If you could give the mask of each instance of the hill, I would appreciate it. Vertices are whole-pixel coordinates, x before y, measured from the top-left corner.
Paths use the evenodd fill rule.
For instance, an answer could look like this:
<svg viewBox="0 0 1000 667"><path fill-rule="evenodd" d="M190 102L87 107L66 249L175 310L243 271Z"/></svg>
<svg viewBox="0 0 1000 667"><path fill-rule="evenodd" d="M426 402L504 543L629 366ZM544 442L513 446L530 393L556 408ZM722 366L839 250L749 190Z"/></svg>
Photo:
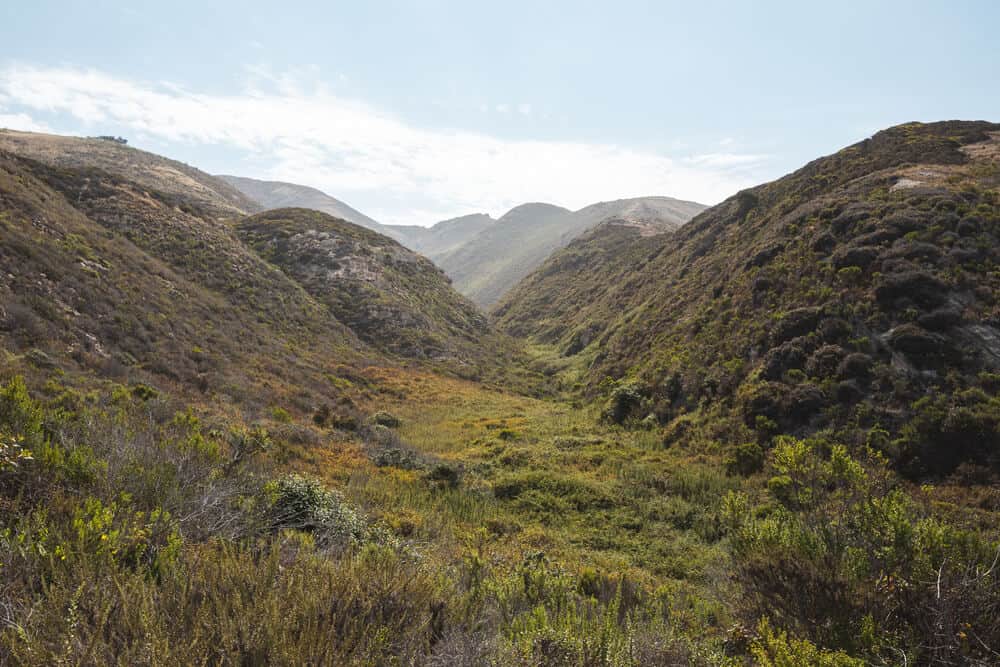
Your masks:
<svg viewBox="0 0 1000 667"><path fill-rule="evenodd" d="M219 177L267 209L290 208L302 208L316 210L378 232L395 240L412 250L419 252L432 259L460 245L494 221L486 214L473 214L440 222L430 227L411 225L387 225L380 223L343 202L317 189L285 182L267 181L235 176L223 175Z"/></svg>
<svg viewBox="0 0 1000 667"><path fill-rule="evenodd" d="M594 204L574 212L547 204L526 204L515 208L455 249L437 256L435 260L453 280L456 289L483 307L492 306L514 285L538 266L554 251L570 242L574 237L602 221L613 217L638 221L661 221L668 224L680 225L702 210L703 206L666 197L647 197Z"/></svg>
<svg viewBox="0 0 1000 667"><path fill-rule="evenodd" d="M706 211L674 233L647 238L617 234L621 246L611 259L592 238L555 255L495 311L501 327L579 354L591 392L607 377L631 386L637 392L619 412L675 426L668 438L677 436L690 422L713 414L721 437L739 442L744 425L765 445L776 433L805 434L831 429L842 442L865 442L873 431L884 430L883 453L913 477L948 474L961 464L1000 465L994 382L1000 366L1000 322L997 318L998 186L999 126L987 123L948 122L897 126L811 164L777 181L749 189ZM726 432L719 411L730 411L743 425ZM959 423L946 416L958 409L967 416Z"/></svg>
<svg viewBox="0 0 1000 667"><path fill-rule="evenodd" d="M444 269L457 290L482 307L490 307L512 286L536 267L555 250L563 246L580 233L609 218L616 218L640 222L662 222L674 225L682 224L703 209L703 205L662 197L649 197L597 203L575 212L549 204L535 203L518 206L496 221L486 214L472 214L439 222L430 227L381 224L339 200L317 189L285 182L265 181L234 176L218 176L266 209L297 208L317 210L378 232L429 258Z"/></svg>
<svg viewBox="0 0 1000 667"><path fill-rule="evenodd" d="M537 343L557 346L561 354L571 356L586 348L601 330L599 324L617 317L617 311L604 311L617 302L607 294L617 290L638 272L665 240L662 236L676 230L676 226L667 222L638 222L613 218L600 223L577 237L564 248L557 250L537 269L522 280L496 304L491 313L498 327L520 338L528 338Z"/></svg>
<svg viewBox="0 0 1000 667"><path fill-rule="evenodd" d="M294 208L220 220L201 190L168 192L92 166L61 167L0 151L0 573L0 664L83 664L744 665L993 664L1000 641L997 311L997 230L1000 225L1000 125L958 122L895 127L779 180L744 192L679 227L657 215L605 218L557 252L508 296L494 313L501 327L526 338L523 353L492 329L429 262L384 236L316 211ZM567 212L543 205L522 210L525 219Z"/></svg>
<svg viewBox="0 0 1000 667"><path fill-rule="evenodd" d="M218 177L261 205L264 209L303 208L317 210L336 218L369 228L384 234L386 226L381 224L343 202L315 188L278 181L268 181L229 175L219 175Z"/></svg>
<svg viewBox="0 0 1000 667"><path fill-rule="evenodd" d="M337 318L348 325L360 338L385 351L421 359L462 359L467 361L485 356L491 332L485 317L471 304L453 290L446 276L428 260L387 237L359 226L310 209L292 208L268 211L242 220L236 227L240 238L269 262L277 266L330 309Z"/></svg>
<svg viewBox="0 0 1000 667"><path fill-rule="evenodd" d="M0 149L55 167L71 169L92 168L129 180L152 190L190 202L217 217L228 217L256 212L262 208L258 203L224 181L183 163L108 140L22 132L0 129Z"/></svg>
<svg viewBox="0 0 1000 667"><path fill-rule="evenodd" d="M406 240L400 241L431 259L436 260L461 246L485 229L493 225L495 221L492 217L486 214L471 214L439 222L428 228L410 228Z"/></svg>
<svg viewBox="0 0 1000 667"><path fill-rule="evenodd" d="M370 363L373 356L349 329L294 282L243 245L226 223L215 220L216 207L199 208L204 192L197 189L192 200L157 191L99 170L53 167L7 153L0 153L0 271L7 277L0 289L0 336L6 349L40 367L134 383L144 383L186 395L212 396L221 405L241 405L248 411L263 409L265 402L291 400L287 393L293 385L298 409L307 411L340 395L325 377Z"/></svg>

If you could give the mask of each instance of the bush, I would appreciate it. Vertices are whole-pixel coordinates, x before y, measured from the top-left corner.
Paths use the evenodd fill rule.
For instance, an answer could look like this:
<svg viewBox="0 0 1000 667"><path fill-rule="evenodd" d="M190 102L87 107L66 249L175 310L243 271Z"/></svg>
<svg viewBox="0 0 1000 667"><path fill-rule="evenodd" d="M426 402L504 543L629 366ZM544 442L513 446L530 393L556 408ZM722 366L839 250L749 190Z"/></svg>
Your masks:
<svg viewBox="0 0 1000 667"><path fill-rule="evenodd" d="M737 445L730 456L726 461L727 468L730 472L746 476L752 474L761 470L764 462L764 451L760 444L756 442L748 442Z"/></svg>
<svg viewBox="0 0 1000 667"><path fill-rule="evenodd" d="M838 651L828 651L819 648L808 640L789 638L785 631L775 632L765 617L760 622L757 629L757 638L751 643L751 654L759 667L801 667L807 665L811 667L863 667L865 662Z"/></svg>
<svg viewBox="0 0 1000 667"><path fill-rule="evenodd" d="M1000 576L991 565L1000 546L991 538L942 522L895 484L881 457L870 451L861 460L850 456L845 448L822 440L807 441L781 436L767 460L771 475L767 488L779 504L761 513L742 494L730 494L723 502L724 522L731 527L734 556L750 622L767 615L785 629L822 646L867 656L874 663L899 660L898 647L907 647L910 664L948 663L979 664L991 659L986 648L1000 643L1000 622L995 614L1000 607ZM773 649L810 652L809 646L796 647L778 634L770 657L777 660ZM961 637L974 633L984 643L974 648ZM928 636L937 637L931 645L925 641ZM794 661L764 664L799 664Z"/></svg>
<svg viewBox="0 0 1000 667"><path fill-rule="evenodd" d="M401 424L401 420L391 413L384 411L378 411L372 415L371 420L373 424L390 428L398 428Z"/></svg>
<svg viewBox="0 0 1000 667"><path fill-rule="evenodd" d="M269 484L266 490L270 498L268 517L271 530L293 529L313 533L319 545L341 547L373 541L384 541L384 535L365 521L353 507L346 503L340 494L324 487L318 480L292 473Z"/></svg>
<svg viewBox="0 0 1000 667"><path fill-rule="evenodd" d="M952 395L938 394L923 397L911 405L913 416L901 429L900 436L894 444L900 454L904 469L911 475L946 475L963 462L985 464L1000 470L1000 399L995 395L991 396L978 389L969 389Z"/></svg>
<svg viewBox="0 0 1000 667"><path fill-rule="evenodd" d="M634 382L624 382L617 384L612 388L604 409L602 415L605 420L612 423L621 425L630 419L640 416L646 403L645 393L639 384Z"/></svg>
<svg viewBox="0 0 1000 667"><path fill-rule="evenodd" d="M432 482L437 483L450 488L454 488L458 486L460 478L460 471L453 465L445 463L437 463L427 474L427 479Z"/></svg>

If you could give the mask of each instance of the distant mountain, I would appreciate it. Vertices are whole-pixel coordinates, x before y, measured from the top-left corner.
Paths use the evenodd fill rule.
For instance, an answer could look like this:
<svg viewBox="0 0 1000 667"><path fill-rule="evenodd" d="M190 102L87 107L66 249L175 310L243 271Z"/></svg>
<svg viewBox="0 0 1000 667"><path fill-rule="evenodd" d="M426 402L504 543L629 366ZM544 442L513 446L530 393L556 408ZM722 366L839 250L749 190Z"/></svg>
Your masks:
<svg viewBox="0 0 1000 667"><path fill-rule="evenodd" d="M268 181L229 175L217 176L257 202L266 209L277 209L295 207L312 209L326 213L336 218L344 220L384 233L385 226L343 202L315 188L279 181Z"/></svg>
<svg viewBox="0 0 1000 667"><path fill-rule="evenodd" d="M439 222L428 228L420 227L409 228L408 234L411 248L434 260L456 249L496 222L492 217L486 214L472 214Z"/></svg>
<svg viewBox="0 0 1000 667"><path fill-rule="evenodd" d="M646 197L597 203L574 212L557 206L535 203L518 206L456 248L433 258L452 279L456 289L483 307L492 306L513 286L537 267L554 251L564 246L581 233L610 218L617 218L625 221L662 223L668 227L681 225L706 207L700 204L663 197Z"/></svg>
<svg viewBox="0 0 1000 667"><path fill-rule="evenodd" d="M443 253L453 250L494 221L490 216L483 214L474 214L440 222L431 227L412 225L386 225L377 221L336 198L314 188L285 182L260 180L228 175L222 175L218 177L262 205L264 209L301 208L316 210L381 233L434 260Z"/></svg>
<svg viewBox="0 0 1000 667"><path fill-rule="evenodd" d="M486 214L472 214L439 222L430 227L391 225L382 224L335 198L315 188L288 183L223 175L218 177L267 209L293 207L317 210L378 232L429 258L444 270L457 290L482 307L490 307L510 288L539 265L555 250L564 246L578 234L609 218L643 222L662 222L672 225L682 224L705 208L700 204L663 197L647 197L598 203L574 212L551 204L531 203L518 206L497 220Z"/></svg>
<svg viewBox="0 0 1000 667"><path fill-rule="evenodd" d="M180 162L124 145L118 141L99 138L86 138L0 130L0 149L58 168L73 169L96 169L152 189L159 193L173 196L216 217L242 215L259 211L261 207L258 203L225 181Z"/></svg>

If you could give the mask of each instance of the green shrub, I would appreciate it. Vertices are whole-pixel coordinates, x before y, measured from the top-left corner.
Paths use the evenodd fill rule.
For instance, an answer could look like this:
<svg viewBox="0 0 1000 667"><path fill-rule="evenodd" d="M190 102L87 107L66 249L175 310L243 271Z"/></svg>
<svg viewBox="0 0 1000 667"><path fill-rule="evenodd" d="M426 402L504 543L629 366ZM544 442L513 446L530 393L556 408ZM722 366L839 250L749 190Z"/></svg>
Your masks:
<svg viewBox="0 0 1000 667"><path fill-rule="evenodd" d="M372 415L371 420L373 424L390 428L398 428L401 424L401 420L394 415L386 411L378 411Z"/></svg>
<svg viewBox="0 0 1000 667"><path fill-rule="evenodd" d="M642 413L647 401L644 390L637 382L629 381L614 384L611 390L604 409L601 415L605 420L615 424L623 424L630 419L637 418Z"/></svg>
<svg viewBox="0 0 1000 667"><path fill-rule="evenodd" d="M432 467L426 476L429 481L442 485L449 488L454 488L458 486L460 479L460 472L454 465L446 463L438 463Z"/></svg>
<svg viewBox="0 0 1000 667"><path fill-rule="evenodd" d="M757 630L757 637L751 644L751 654L759 667L853 667L863 667L866 663L862 660L851 657L843 652L823 650L807 640L801 639L789 638L786 632L773 630L766 618L760 621Z"/></svg>
<svg viewBox="0 0 1000 667"><path fill-rule="evenodd" d="M760 444L756 442L747 442L735 446L732 452L726 461L727 468L730 472L746 476L752 474L761 470L764 462L764 451Z"/></svg>
<svg viewBox="0 0 1000 667"><path fill-rule="evenodd" d="M10 435L20 438L26 447L31 448L40 444L43 439L42 425L43 421L43 413L41 408L32 400L22 377L16 376L0 389L0 428L4 428Z"/></svg>
<svg viewBox="0 0 1000 667"><path fill-rule="evenodd" d="M319 544L325 547L343 547L355 544L385 541L385 531L371 525L335 491L325 488L319 480L296 474L291 474L270 483L265 490L269 497L268 519L272 530L296 529L313 534Z"/></svg>

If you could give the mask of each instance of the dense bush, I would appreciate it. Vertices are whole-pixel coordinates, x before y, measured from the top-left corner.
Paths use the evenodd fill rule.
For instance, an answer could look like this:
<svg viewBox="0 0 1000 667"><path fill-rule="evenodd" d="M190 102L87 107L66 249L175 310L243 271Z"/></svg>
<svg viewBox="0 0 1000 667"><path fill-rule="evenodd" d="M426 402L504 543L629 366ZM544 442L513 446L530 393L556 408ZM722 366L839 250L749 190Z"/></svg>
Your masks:
<svg viewBox="0 0 1000 667"><path fill-rule="evenodd" d="M767 487L776 505L763 515L751 510L746 497L730 493L725 502L727 520L733 525L734 552L749 617L765 616L821 646L840 649L878 661L894 662L905 654L910 663L958 662L986 665L995 658L988 647L1000 645L1000 574L993 565L1000 545L995 538L943 522L896 484L878 455L870 452L862 459L851 458L843 447L820 440L806 441L782 437L768 458L770 477ZM964 639L974 635L982 642L975 646Z"/></svg>

